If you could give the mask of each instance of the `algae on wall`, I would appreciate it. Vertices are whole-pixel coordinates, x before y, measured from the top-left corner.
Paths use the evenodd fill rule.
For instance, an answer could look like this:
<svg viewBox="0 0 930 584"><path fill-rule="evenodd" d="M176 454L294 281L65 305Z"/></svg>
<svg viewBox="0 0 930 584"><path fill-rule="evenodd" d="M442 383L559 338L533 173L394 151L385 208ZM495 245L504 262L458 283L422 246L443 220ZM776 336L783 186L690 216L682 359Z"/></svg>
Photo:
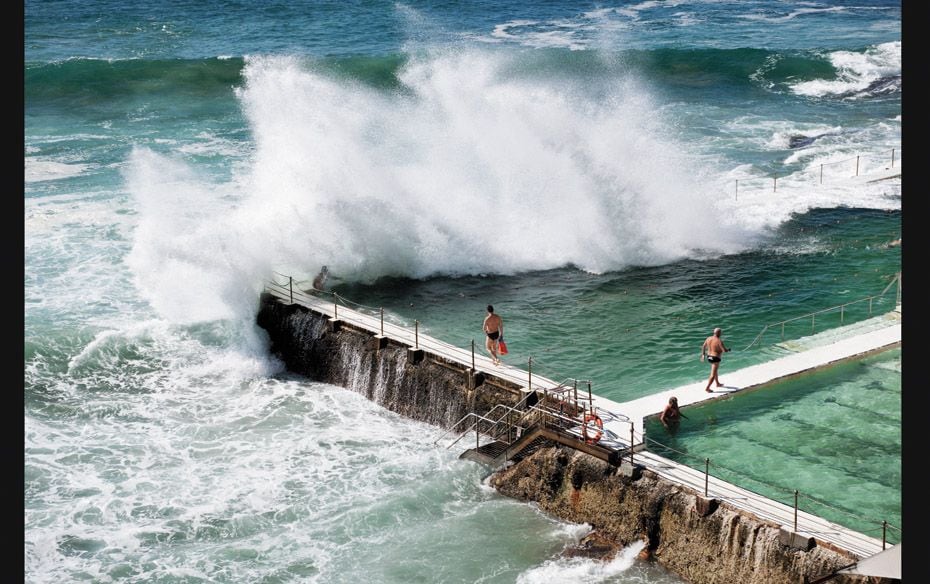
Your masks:
<svg viewBox="0 0 930 584"><path fill-rule="evenodd" d="M854 557L818 545L806 551L782 545L779 536L780 528L719 501L708 502L691 489L673 483L643 468L627 477L612 465L584 453L560 445L538 450L526 458L494 474L489 481L502 494L524 501L534 501L543 510L566 521L590 524L599 537L615 542L620 547L645 539L648 552L664 567L695 584L749 584L754 583L797 584L816 580L854 562ZM843 575L829 581L838 584L863 582L862 578Z"/></svg>

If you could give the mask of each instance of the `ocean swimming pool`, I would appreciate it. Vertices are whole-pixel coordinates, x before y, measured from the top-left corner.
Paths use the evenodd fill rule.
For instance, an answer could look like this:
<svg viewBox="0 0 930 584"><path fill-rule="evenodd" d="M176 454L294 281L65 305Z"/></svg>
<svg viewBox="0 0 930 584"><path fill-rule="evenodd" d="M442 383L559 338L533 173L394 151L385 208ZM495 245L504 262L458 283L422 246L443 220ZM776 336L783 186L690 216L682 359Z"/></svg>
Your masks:
<svg viewBox="0 0 930 584"><path fill-rule="evenodd" d="M687 417L673 436L654 419L647 420L646 429L650 451L703 471L709 457L711 475L791 506L797 489L799 509L876 538L882 538L884 530L887 541L895 543L901 541L901 351L900 347L767 385L720 400L683 410Z"/></svg>

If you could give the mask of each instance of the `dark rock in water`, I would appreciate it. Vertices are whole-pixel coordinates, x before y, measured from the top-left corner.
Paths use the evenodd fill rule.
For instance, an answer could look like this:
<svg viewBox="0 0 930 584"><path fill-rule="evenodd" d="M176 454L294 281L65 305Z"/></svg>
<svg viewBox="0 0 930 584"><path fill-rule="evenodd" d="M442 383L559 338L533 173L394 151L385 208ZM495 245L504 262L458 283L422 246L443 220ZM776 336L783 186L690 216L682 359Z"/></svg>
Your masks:
<svg viewBox="0 0 930 584"><path fill-rule="evenodd" d="M860 96L868 96L891 93L899 90L901 83L901 75L891 76L879 78L871 83L863 90L852 92L848 95L859 97Z"/></svg>
<svg viewBox="0 0 930 584"><path fill-rule="evenodd" d="M793 149L802 147L807 146L813 143L813 142L822 135L812 136L794 135L789 138L789 148Z"/></svg>
<svg viewBox="0 0 930 584"><path fill-rule="evenodd" d="M577 545L566 549L561 555L568 558L580 557L599 560L608 561L612 560L620 550L621 546L596 532L592 532L581 539Z"/></svg>

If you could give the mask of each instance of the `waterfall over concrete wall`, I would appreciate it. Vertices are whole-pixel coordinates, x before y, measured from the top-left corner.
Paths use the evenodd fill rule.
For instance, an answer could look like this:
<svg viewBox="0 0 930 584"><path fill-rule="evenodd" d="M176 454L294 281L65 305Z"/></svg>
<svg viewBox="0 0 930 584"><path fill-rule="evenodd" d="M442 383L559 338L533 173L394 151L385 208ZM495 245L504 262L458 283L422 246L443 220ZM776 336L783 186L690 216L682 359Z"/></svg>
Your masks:
<svg viewBox="0 0 930 584"><path fill-rule="evenodd" d="M264 294L257 321L269 334L272 352L282 359L290 371L306 375L312 379L346 387L391 410L410 418L448 428L470 412L485 413L498 404L514 405L521 397L520 387L499 380L494 383L469 384L469 371L460 365L427 353L419 363L412 363L408 357L408 346L389 340L381 347L372 333L346 325L334 327L327 317L296 304L288 305Z"/></svg>

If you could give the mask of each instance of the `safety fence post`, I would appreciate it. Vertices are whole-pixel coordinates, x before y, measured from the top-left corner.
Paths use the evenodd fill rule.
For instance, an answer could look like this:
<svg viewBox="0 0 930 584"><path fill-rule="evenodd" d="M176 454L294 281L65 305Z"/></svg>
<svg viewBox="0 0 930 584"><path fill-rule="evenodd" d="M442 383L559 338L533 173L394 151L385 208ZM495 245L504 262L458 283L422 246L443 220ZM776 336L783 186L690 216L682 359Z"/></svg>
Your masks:
<svg viewBox="0 0 930 584"><path fill-rule="evenodd" d="M897 287L896 300L896 304L901 304L902 282L902 275L900 271L897 276Z"/></svg>
<svg viewBox="0 0 930 584"><path fill-rule="evenodd" d="M577 390L578 380L574 378L573 382L574 392L573 391L574 399L574 407L577 412L578 404L578 394Z"/></svg>
<svg viewBox="0 0 930 584"><path fill-rule="evenodd" d="M705 458L705 487L704 494L706 498L708 495L709 473L709 458Z"/></svg>
<svg viewBox="0 0 930 584"><path fill-rule="evenodd" d="M634 424L631 420L630 425L630 437L631 435L630 444L630 463L632 467L634 460L634 451L633 447L634 441Z"/></svg>

